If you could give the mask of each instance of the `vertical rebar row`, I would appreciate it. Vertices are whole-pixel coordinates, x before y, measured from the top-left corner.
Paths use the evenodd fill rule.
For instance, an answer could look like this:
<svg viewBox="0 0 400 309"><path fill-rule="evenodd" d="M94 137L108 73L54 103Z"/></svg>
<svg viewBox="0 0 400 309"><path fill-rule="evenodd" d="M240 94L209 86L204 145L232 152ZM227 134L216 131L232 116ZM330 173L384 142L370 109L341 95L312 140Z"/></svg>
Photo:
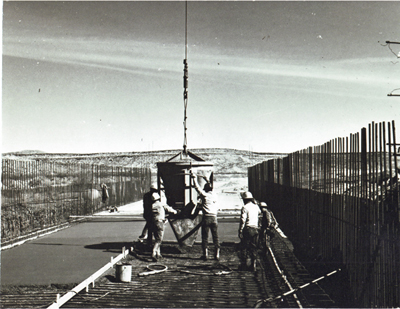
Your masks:
<svg viewBox="0 0 400 309"><path fill-rule="evenodd" d="M255 190L255 197L262 191L264 196L270 199L266 201L277 215L282 227L290 232L290 237L308 246L314 257L319 256L326 260L335 259L331 262L341 262L346 266L353 294L358 303L364 306L382 306L387 307L399 305L399 297L398 256L400 256L400 245L398 241L400 219L398 166L394 122L385 129L386 123L370 123L367 129L363 128L360 133L352 134L348 137L335 139L320 146L315 146L306 150L295 152L282 159L283 169L277 168L282 174L270 176L269 166L280 166L280 161L263 163L269 176L259 177L260 169L256 166L249 168L249 182ZM271 178L275 181L266 181L261 190L256 182ZM279 189L279 178L282 178L283 188Z"/></svg>
<svg viewBox="0 0 400 309"><path fill-rule="evenodd" d="M2 176L1 201L2 205L1 228L2 243L11 242L29 233L65 222L71 215L82 215L91 214L94 210L90 205L90 199L88 195L88 189L99 189L99 181L103 179L111 181L111 187L115 186L118 190L112 190L111 199L121 203L130 203L141 199L143 194L149 187L151 180L151 169L131 168L117 168L115 175L113 167L76 164L58 163L53 161L37 160L30 161L9 159L2 159Z"/></svg>

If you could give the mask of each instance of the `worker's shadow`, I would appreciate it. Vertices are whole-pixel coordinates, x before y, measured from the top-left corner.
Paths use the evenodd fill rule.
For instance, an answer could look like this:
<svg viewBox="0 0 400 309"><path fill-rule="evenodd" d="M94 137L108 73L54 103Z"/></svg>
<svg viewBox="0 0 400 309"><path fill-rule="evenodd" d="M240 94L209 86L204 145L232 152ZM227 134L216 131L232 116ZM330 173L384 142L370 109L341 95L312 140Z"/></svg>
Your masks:
<svg viewBox="0 0 400 309"><path fill-rule="evenodd" d="M103 252L122 253L123 248L127 249L131 248L132 244L132 242L101 242L103 243L88 245L83 248L89 249L102 250Z"/></svg>

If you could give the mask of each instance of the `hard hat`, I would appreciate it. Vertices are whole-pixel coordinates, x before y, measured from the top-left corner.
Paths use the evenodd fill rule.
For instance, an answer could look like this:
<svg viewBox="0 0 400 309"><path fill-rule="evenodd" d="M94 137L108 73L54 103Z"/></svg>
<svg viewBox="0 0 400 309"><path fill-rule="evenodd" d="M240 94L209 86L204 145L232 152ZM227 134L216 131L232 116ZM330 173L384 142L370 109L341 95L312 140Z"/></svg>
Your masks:
<svg viewBox="0 0 400 309"><path fill-rule="evenodd" d="M152 183L150 187L150 189L157 190L158 190L157 185L157 183Z"/></svg>
<svg viewBox="0 0 400 309"><path fill-rule="evenodd" d="M265 202L261 202L260 205L260 207L265 207L263 208L267 207L267 204Z"/></svg>
<svg viewBox="0 0 400 309"><path fill-rule="evenodd" d="M152 199L152 201L156 201L161 199L160 195L156 192L154 193L153 193L151 197Z"/></svg>
<svg viewBox="0 0 400 309"><path fill-rule="evenodd" d="M247 191L247 192L242 193L242 199L253 199L253 196L251 192Z"/></svg>

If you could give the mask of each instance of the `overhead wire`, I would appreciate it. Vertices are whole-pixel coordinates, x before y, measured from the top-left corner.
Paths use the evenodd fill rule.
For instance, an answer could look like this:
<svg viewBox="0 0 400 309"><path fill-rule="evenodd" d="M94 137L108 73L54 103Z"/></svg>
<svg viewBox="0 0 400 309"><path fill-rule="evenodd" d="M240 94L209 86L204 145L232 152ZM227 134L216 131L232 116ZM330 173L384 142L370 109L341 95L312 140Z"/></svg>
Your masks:
<svg viewBox="0 0 400 309"><path fill-rule="evenodd" d="M387 95L390 96L400 96L400 94L394 94L392 93L398 90L400 90L400 88L397 88L393 90Z"/></svg>
<svg viewBox="0 0 400 309"><path fill-rule="evenodd" d="M388 46L389 50L397 57L395 58L400 58L400 52L397 54L395 53L391 47L391 44L400 44L399 42L394 42L386 41L386 45L382 45L384 46Z"/></svg>
<svg viewBox="0 0 400 309"><path fill-rule="evenodd" d="M383 46L388 46L389 49L396 57L398 60L400 57L400 52L397 54L395 53L391 47L391 44L400 44L400 42L396 42L386 41L386 45L384 45L380 44ZM399 90L400 90L400 88L398 88L393 90L388 94L386 95L389 96L400 96L400 94L393 94L394 91ZM398 62L394 63L395 64Z"/></svg>

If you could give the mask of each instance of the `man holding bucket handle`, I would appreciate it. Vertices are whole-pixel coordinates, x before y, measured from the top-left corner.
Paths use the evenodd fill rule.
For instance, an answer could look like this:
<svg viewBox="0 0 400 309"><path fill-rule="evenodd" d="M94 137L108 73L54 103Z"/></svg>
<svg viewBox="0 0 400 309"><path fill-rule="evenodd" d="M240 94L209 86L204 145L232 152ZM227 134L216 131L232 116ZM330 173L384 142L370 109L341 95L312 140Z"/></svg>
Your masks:
<svg viewBox="0 0 400 309"><path fill-rule="evenodd" d="M153 202L152 207L152 221L150 227L150 229L154 234L155 241L152 252L152 259L156 262L160 258L162 258L160 251L161 244L163 239L164 229L164 225L166 221L165 215L166 211L174 214L178 214L178 211L174 209L166 204L162 203L160 195L156 191L150 196Z"/></svg>
<svg viewBox="0 0 400 309"><path fill-rule="evenodd" d="M239 229L238 234L241 241L241 254L241 265L242 269L247 267L247 256L249 253L251 260L251 267L254 272L256 269L257 245L258 233L259 221L259 217L261 213L259 206L254 203L254 199L251 192L244 192L242 195L244 205L241 210L241 217Z"/></svg>
<svg viewBox="0 0 400 309"><path fill-rule="evenodd" d="M218 222L217 220L218 208L215 194L213 193L211 184L208 182L204 185L204 189L201 189L198 183L196 175L190 170L191 177L194 182L194 187L201 197L202 201L202 209L203 213L202 226L202 244L203 254L201 259L206 260L208 259L208 234L210 229L211 232L215 249L214 256L215 260L220 260L220 247L218 233Z"/></svg>

